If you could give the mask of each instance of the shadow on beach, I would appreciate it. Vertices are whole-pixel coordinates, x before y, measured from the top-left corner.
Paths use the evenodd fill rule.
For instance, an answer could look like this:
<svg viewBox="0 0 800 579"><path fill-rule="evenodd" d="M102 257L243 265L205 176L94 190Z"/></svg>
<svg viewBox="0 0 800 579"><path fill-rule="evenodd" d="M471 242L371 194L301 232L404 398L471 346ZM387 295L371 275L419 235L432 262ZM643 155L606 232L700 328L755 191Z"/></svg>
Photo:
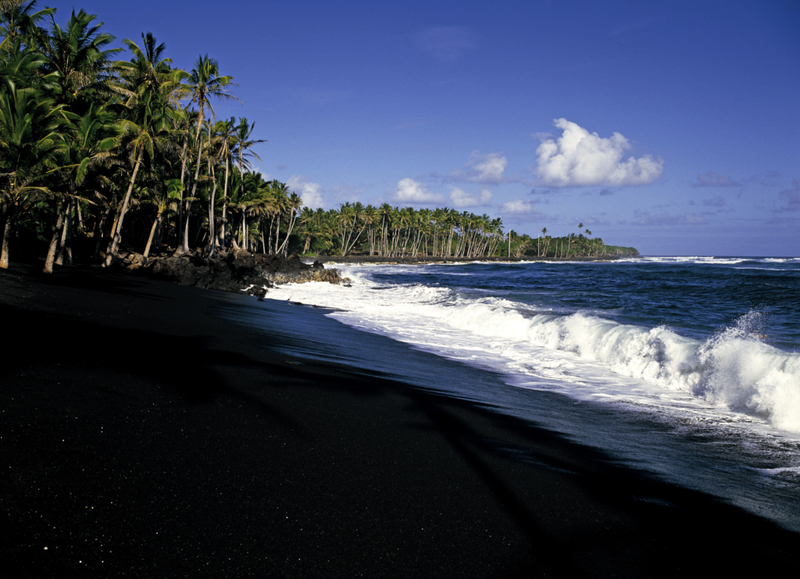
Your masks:
<svg viewBox="0 0 800 579"><path fill-rule="evenodd" d="M3 405L0 426L5 474L1 483L3 565L9 576L43 577L176 576L209 577L271 576L284 577L646 577L779 571L798 563L798 536L703 494L665 484L540 427L417 387L387 374L304 354L302 340L291 345L296 354L286 355L286 336L249 329L213 315L223 298L218 293L88 268L63 269L47 279L16 265L0 274L0 313L6 338L1 376ZM301 317L312 333L323 313L278 302L265 306L266 326Z"/></svg>

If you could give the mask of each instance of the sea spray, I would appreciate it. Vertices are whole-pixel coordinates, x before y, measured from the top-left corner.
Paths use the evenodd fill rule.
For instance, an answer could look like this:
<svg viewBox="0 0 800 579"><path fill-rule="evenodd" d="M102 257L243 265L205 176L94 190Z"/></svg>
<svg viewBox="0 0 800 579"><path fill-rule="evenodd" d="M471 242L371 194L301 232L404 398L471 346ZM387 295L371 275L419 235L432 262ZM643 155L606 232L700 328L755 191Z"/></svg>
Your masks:
<svg viewBox="0 0 800 579"><path fill-rule="evenodd" d="M650 327L622 322L615 309L580 309L571 312L561 303L539 299L545 281L540 276L524 280L538 291L532 292L518 282L510 291L492 290L492 283L509 287L508 279L496 264L491 276L474 276L474 267L364 266L346 268L344 274L354 280L351 288L320 287L284 288L275 294L290 294L292 298L338 309L334 316L352 325L396 338L442 355L493 368L507 374L542 378L560 391L582 396L598 395L624 401L627 391L638 398L648 388L654 402L666 395L656 391L683 393L724 409L765 420L779 429L800 433L800 362L796 353L779 350L763 342L769 321L763 310L753 309L705 339L683 335L680 329L661 324ZM726 259L725 267L741 266L744 259ZM656 287L679 291L667 278ZM414 282L393 283L394 273ZM701 259L700 264L715 263L710 257ZM680 273L685 276L686 266L682 262ZM456 286L442 279L458 280ZM634 289L642 293L641 282Z"/></svg>

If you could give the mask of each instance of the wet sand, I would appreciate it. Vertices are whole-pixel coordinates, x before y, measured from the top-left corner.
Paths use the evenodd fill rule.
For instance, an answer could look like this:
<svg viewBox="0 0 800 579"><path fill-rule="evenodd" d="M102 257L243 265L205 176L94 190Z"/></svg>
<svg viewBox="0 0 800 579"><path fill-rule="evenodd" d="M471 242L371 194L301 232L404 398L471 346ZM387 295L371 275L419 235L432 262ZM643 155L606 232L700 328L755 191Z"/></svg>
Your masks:
<svg viewBox="0 0 800 579"><path fill-rule="evenodd" d="M359 369L358 364L326 362L305 354L299 341L289 356L279 333L262 335L216 316L220 303L252 300L91 268L63 269L46 278L33 267L16 264L0 274L0 312L4 341L0 379L0 501L2 565L8 577L662 577L784 572L800 563L800 536L706 495L665 484L542 428ZM301 312L287 304L272 304L277 324L300 314L312 328L318 312Z"/></svg>

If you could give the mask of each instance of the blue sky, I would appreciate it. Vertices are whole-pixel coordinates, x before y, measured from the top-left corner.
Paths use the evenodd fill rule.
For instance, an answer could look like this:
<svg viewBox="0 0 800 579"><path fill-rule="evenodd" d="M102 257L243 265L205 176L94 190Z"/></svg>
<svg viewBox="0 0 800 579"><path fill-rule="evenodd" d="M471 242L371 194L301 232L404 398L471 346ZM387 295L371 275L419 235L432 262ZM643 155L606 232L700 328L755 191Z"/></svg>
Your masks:
<svg viewBox="0 0 800 579"><path fill-rule="evenodd" d="M55 20L64 24L73 6L97 15L107 33L140 41L142 32L152 31L177 66L188 70L202 53L218 60L221 74L234 76L236 101L214 103L217 118L245 117L256 125L258 171L289 184L312 207L336 208L345 201L418 207L448 207L502 218L506 228L534 236L544 227L555 236L577 231L580 222L607 243L637 247L645 255L800 255L800 3L795 0L632 2L415 1L387 2L140 1L128 2L49 0L38 4L59 8Z"/></svg>

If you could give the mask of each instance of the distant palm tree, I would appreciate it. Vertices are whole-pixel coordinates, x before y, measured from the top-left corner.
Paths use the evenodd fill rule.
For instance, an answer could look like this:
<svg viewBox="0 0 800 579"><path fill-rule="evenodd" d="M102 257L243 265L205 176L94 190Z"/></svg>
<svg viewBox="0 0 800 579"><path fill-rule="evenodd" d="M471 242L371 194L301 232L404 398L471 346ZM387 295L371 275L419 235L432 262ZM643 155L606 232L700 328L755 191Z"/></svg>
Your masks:
<svg viewBox="0 0 800 579"><path fill-rule="evenodd" d="M260 157L251 150L253 146L266 141L253 139L252 134L255 127L255 123L249 124L246 118L242 117L236 127L234 136L235 142L232 151L237 155L239 174L243 184L245 168L250 169L249 156L261 161ZM223 239L225 234L226 218L225 210L223 207L223 220L222 224L223 230Z"/></svg>

